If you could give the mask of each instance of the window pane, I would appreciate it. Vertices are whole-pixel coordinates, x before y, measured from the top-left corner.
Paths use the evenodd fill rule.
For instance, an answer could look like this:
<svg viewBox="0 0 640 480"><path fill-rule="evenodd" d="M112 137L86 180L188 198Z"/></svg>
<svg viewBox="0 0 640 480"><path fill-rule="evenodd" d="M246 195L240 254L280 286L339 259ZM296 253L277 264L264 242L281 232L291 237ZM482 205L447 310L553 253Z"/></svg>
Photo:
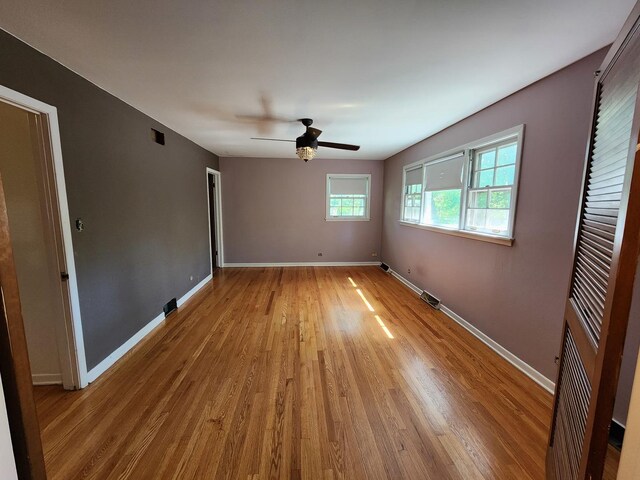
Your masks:
<svg viewBox="0 0 640 480"><path fill-rule="evenodd" d="M340 209L340 216L352 216L353 214L353 207L349 206L350 207L342 206Z"/></svg>
<svg viewBox="0 0 640 480"><path fill-rule="evenodd" d="M330 210L330 216L338 216L339 214L339 207L331 207Z"/></svg>
<svg viewBox="0 0 640 480"><path fill-rule="evenodd" d="M354 208L354 216L364 216L364 208L362 207L357 207L359 208Z"/></svg>
<svg viewBox="0 0 640 480"><path fill-rule="evenodd" d="M492 190L490 194L489 208L496 209L506 209L510 208L510 204L511 190L503 189L505 190Z"/></svg>
<svg viewBox="0 0 640 480"><path fill-rule="evenodd" d="M508 226L509 214L509 210L487 210L487 221L486 228L491 231L495 233L503 233L507 231Z"/></svg>
<svg viewBox="0 0 640 480"><path fill-rule="evenodd" d="M467 212L467 228L475 230L484 230L486 222L486 216L487 210L483 209L469 209Z"/></svg>
<svg viewBox="0 0 640 480"><path fill-rule="evenodd" d="M495 184L496 186L507 185L511 185L514 183L515 171L515 164L510 166L496 168Z"/></svg>
<svg viewBox="0 0 640 480"><path fill-rule="evenodd" d="M359 207L364 207L364 199L360 198L356 198L355 200L354 198L354 206Z"/></svg>
<svg viewBox="0 0 640 480"><path fill-rule="evenodd" d="M487 187L493 186L493 179L494 169L483 171L476 173L475 178L475 184L474 186L478 188Z"/></svg>
<svg viewBox="0 0 640 480"><path fill-rule="evenodd" d="M408 207L412 207L413 205L413 196L409 195L406 200L406 206Z"/></svg>
<svg viewBox="0 0 640 480"><path fill-rule="evenodd" d="M352 198L343 198L342 201L342 206L345 207L352 207L354 202Z"/></svg>
<svg viewBox="0 0 640 480"><path fill-rule="evenodd" d="M478 169L485 169L495 167L496 149L484 152L479 155L480 159Z"/></svg>
<svg viewBox="0 0 640 480"><path fill-rule="evenodd" d="M443 226L453 228L459 227L460 206L461 192L460 188L455 190L448 190L428 192L426 196L425 213L425 223L430 225Z"/></svg>
<svg viewBox="0 0 640 480"><path fill-rule="evenodd" d="M517 144L513 144L505 146L498 148L498 158L497 165L499 166L506 165L515 164L516 158Z"/></svg>
<svg viewBox="0 0 640 480"><path fill-rule="evenodd" d="M335 206L340 206L340 199L333 198L331 199L330 200L330 206L334 207Z"/></svg>
<svg viewBox="0 0 640 480"><path fill-rule="evenodd" d="M482 191L475 191L469 192L469 208L487 208L488 194L488 190Z"/></svg>

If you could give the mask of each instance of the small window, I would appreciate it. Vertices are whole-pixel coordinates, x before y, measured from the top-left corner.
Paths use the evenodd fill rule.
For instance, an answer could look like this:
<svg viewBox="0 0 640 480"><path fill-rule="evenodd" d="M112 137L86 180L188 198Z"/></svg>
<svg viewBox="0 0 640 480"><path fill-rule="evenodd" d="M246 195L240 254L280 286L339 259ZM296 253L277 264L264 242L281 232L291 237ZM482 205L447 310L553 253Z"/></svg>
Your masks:
<svg viewBox="0 0 640 480"><path fill-rule="evenodd" d="M420 221L420 216L422 201L423 171L422 165L419 165L411 169L406 172L404 193L403 214L403 219L404 221L416 223Z"/></svg>
<svg viewBox="0 0 640 480"><path fill-rule="evenodd" d="M327 179L326 220L369 220L370 195L369 195L371 174L328 174Z"/></svg>
<svg viewBox="0 0 640 480"><path fill-rule="evenodd" d="M469 144L404 168L401 221L422 226L469 232L485 236L513 238L518 174L524 125Z"/></svg>

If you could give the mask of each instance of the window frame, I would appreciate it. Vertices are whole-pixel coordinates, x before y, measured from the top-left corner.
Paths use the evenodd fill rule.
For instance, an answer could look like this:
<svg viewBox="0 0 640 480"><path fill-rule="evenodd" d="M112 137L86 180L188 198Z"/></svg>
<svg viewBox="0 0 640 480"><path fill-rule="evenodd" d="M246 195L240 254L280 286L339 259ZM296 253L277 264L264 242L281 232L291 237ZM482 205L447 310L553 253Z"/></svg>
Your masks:
<svg viewBox="0 0 640 480"><path fill-rule="evenodd" d="M424 199L424 191L423 193L425 178L425 169L423 164L414 164L411 168L406 168L403 172L403 182L401 204L401 213L400 220L409 223L415 223L407 219L405 215L407 206L407 197L411 195L412 196L419 196L420 202L418 214L419 218L422 216L421 212L423 207L422 203ZM406 193L407 186L406 181L406 176L407 172L417 169L418 168L422 169L421 174L422 179L421 188L420 192L414 193ZM416 206L413 205L410 207L414 208ZM411 185L417 185L416 183Z"/></svg>
<svg viewBox="0 0 640 480"><path fill-rule="evenodd" d="M503 131L406 165L403 167L399 222L403 225L458 236L511 246L514 240L514 236L522 152L524 137L524 123ZM514 182L512 186L505 186L511 189L511 201L507 234L503 235L466 228L468 209L469 192L478 189L471 187L474 157L476 153L494 145L499 148L500 144L516 142L517 146L515 163ZM466 161L463 164L459 227L454 228L432 225L424 223L425 187L425 178L427 165L444 161L463 150ZM405 206L406 173L420 165L423 169L422 199L419 222L414 222L404 219ZM496 189L502 186L490 187Z"/></svg>
<svg viewBox="0 0 640 480"><path fill-rule="evenodd" d="M371 174L335 174L327 173L326 178L325 205L325 221L370 221L370 210L371 188ZM364 216L331 216L330 213L331 187L331 178L341 178L366 179L366 196Z"/></svg>

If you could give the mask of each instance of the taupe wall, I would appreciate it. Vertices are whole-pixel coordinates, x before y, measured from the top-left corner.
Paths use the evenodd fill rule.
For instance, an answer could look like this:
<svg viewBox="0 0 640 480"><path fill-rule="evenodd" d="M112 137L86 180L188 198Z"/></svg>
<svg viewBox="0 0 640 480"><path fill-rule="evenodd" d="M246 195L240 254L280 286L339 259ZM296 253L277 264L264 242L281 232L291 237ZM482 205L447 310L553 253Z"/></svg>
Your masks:
<svg viewBox="0 0 640 480"><path fill-rule="evenodd" d="M217 157L126 104L4 32L0 30L0 84L57 107L58 111L70 214L72 220L81 216L86 226L85 232L73 232L73 238L88 368L95 366L162 311L162 305L173 297L181 297L210 272L205 167L218 167ZM151 127L166 133L166 146L161 146L149 140ZM113 73L126 75L126 71Z"/></svg>
<svg viewBox="0 0 640 480"><path fill-rule="evenodd" d="M605 50L601 50L388 159L385 163L385 210L383 230L383 260L415 284L439 296L445 305L550 379L555 380L556 366L553 359L558 353L563 311L572 261L572 246L584 158L588 134L595 71L604 57ZM523 151L515 228L515 244L509 247L417 229L399 224L403 165L520 124L525 124Z"/></svg>
<svg viewBox="0 0 640 480"><path fill-rule="evenodd" d="M222 181L225 263L329 262L364 262L379 260L371 254L379 254L382 219L383 161L315 159L307 163L296 158L292 149L292 157L286 159L222 157L220 161ZM356 173L371 174L371 221L325 221L326 173Z"/></svg>
<svg viewBox="0 0 640 480"><path fill-rule="evenodd" d="M390 158L385 161L384 212L382 243L382 259L411 282L439 296L445 305L554 382L557 370L553 359L558 354L565 301L571 269L573 240L593 98L594 74L607 50L603 49L587 57ZM509 247L427 231L399 224L403 165L413 162L520 124L526 124L515 228L515 244ZM632 311L614 419L625 423L640 335L640 285Z"/></svg>

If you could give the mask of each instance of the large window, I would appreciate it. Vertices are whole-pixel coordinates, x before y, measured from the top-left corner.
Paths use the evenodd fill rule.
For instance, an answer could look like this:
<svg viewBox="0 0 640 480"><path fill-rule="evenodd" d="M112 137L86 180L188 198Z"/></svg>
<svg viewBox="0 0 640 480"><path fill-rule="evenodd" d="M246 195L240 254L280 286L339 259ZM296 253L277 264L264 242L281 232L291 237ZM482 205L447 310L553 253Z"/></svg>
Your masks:
<svg viewBox="0 0 640 480"><path fill-rule="evenodd" d="M523 132L523 125L472 143L448 152L405 167L403 181L403 200L401 221L408 224L444 229L451 232L466 232L483 236L512 238L520 154Z"/></svg>
<svg viewBox="0 0 640 480"><path fill-rule="evenodd" d="M328 174L327 179L326 220L370 220L369 210L370 204L370 174Z"/></svg>

